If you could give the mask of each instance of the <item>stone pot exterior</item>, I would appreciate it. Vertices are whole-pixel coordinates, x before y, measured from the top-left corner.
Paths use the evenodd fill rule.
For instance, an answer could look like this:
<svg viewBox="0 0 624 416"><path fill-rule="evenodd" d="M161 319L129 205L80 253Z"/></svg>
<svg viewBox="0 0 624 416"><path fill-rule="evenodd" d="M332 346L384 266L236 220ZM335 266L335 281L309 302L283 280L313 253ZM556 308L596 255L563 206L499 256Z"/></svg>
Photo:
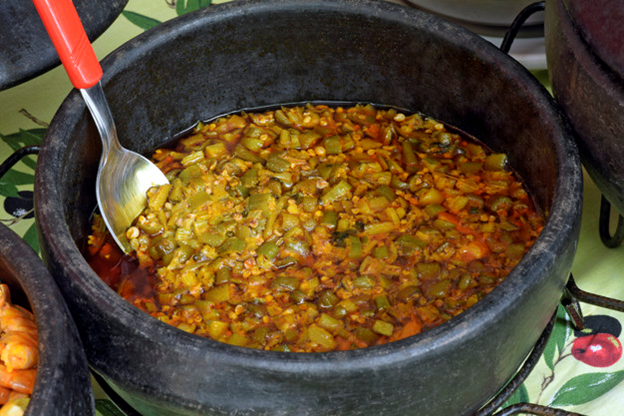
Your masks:
<svg viewBox="0 0 624 416"><path fill-rule="evenodd" d="M221 4L166 22L125 44L103 61L104 85L123 146L146 154L199 120L240 109L295 102L370 102L419 111L472 134L497 151L504 152L527 183L537 203L550 216L539 239L509 277L491 293L465 313L430 331L386 345L361 350L312 354L280 353L235 347L185 333L148 316L120 298L97 277L80 254L90 228L89 219L95 207L95 180L100 151L99 138L77 90L70 93L51 123L38 160L35 184L36 214L43 254L73 313L91 366L125 400L144 415L254 414L275 415L469 415L504 385L523 361L555 311L569 273L579 234L582 197L582 170L567 121L545 89L521 65L473 33L428 14L386 2L362 0L263 1L255 0Z"/></svg>
<svg viewBox="0 0 624 416"><path fill-rule="evenodd" d="M95 415L94 401L88 365L76 327L62 296L54 280L37 254L16 234L4 225L0 224L0 280L9 286L12 302L32 310L37 321L40 359L33 393L24 416L84 416Z"/></svg>
<svg viewBox="0 0 624 416"><path fill-rule="evenodd" d="M546 53L553 94L569 118L577 134L577 142L583 163L590 176L607 199L620 213L624 213L624 109L624 53L622 49L622 40L624 33L621 23L624 16L624 10L619 0L602 0L592 3L576 0L552 0L546 2L545 27Z"/></svg>

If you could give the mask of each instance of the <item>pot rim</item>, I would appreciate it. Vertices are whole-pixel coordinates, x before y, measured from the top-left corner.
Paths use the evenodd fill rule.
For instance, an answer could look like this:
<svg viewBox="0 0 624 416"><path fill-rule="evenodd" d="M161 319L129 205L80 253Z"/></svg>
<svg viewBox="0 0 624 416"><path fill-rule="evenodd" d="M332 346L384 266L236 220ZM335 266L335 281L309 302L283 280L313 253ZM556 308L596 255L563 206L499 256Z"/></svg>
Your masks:
<svg viewBox="0 0 624 416"><path fill-rule="evenodd" d="M492 324L514 301L518 293L529 291L538 283L531 278L539 270L550 267L555 261L557 253L552 247L562 245L575 236L575 224L580 215L582 199L582 172L578 154L566 119L546 90L526 69L485 40L462 28L416 10L390 3L370 0L314 0L305 3L305 7L344 11L344 7L364 9L386 19L413 22L416 17L427 23L427 30L435 31L441 36L459 43L493 65L505 76L512 72L518 79L516 92L532 97L554 135L553 142L558 155L559 173L549 219L535 244L506 279L482 300L460 315L439 326L412 337L379 346L356 350L319 353L284 353L237 347L189 334L149 316L121 298L90 269L66 227L62 209L55 208L54 202L36 206L38 219L45 218L45 223L37 222L49 242L50 250L65 263L67 269L75 276L84 276L81 282L70 282L100 304L103 312L113 321L134 323L136 333L147 338L156 338L161 344L182 343L191 350L202 351L225 362L238 363L257 368L269 368L273 371L306 371L322 369L327 372L338 372L358 366L381 367L407 360L412 356L452 349L458 341L464 342ZM102 61L104 71L103 86L127 66L128 61L136 61L174 36L183 36L197 26L209 24L214 19L234 19L275 8L302 8L302 3L295 0L276 0L268 3L256 0L243 0L216 5L163 23L156 30L150 30L127 42ZM86 111L78 91L73 90L54 117L40 153L35 182L36 200L60 202L59 186L46 186L55 183L55 166L61 166L61 154L67 144L56 138L73 127ZM547 320L539 324L545 327Z"/></svg>
<svg viewBox="0 0 624 416"><path fill-rule="evenodd" d="M42 261L28 244L7 226L0 224L0 263L4 272L11 277L7 278L3 272L0 276L3 283L9 283L9 287L17 285L26 297L37 322L39 361L33 392L25 415L50 415L60 411L74 410L93 414L94 400L87 363L78 333L61 293L54 280ZM64 391L70 381L74 381L73 392ZM68 364L72 364L71 371L65 371ZM13 291L11 298L15 301Z"/></svg>

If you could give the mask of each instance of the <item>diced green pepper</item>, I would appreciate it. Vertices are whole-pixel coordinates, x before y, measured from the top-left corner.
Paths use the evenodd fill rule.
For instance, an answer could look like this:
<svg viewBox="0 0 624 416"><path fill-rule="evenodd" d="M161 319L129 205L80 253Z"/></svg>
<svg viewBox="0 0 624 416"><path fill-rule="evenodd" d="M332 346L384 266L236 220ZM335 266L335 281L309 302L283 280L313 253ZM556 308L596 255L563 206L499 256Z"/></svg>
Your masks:
<svg viewBox="0 0 624 416"><path fill-rule="evenodd" d="M310 341L320 345L328 349L333 349L336 345L333 335L326 330L316 325L311 325L308 330L308 334Z"/></svg>
<svg viewBox="0 0 624 416"><path fill-rule="evenodd" d="M200 151L196 151L191 153L185 157L181 160L181 165L186 166L200 162L205 159L205 157L204 152Z"/></svg>
<svg viewBox="0 0 624 416"><path fill-rule="evenodd" d="M389 256L389 252L388 247L384 245L385 246L379 246L374 248L373 251L373 255L375 258L382 259L386 258Z"/></svg>
<svg viewBox="0 0 624 416"><path fill-rule="evenodd" d="M270 287L279 291L293 291L299 288L300 282L297 278L293 276L282 275L275 278L271 283Z"/></svg>
<svg viewBox="0 0 624 416"><path fill-rule="evenodd" d="M306 149L308 149L314 145L322 136L318 133L313 131L308 131L310 132L304 132L299 135L299 141L301 148Z"/></svg>
<svg viewBox="0 0 624 416"><path fill-rule="evenodd" d="M317 321L317 324L321 327L327 330L331 331L335 331L339 329L342 325L341 321L338 320L325 313L322 313Z"/></svg>
<svg viewBox="0 0 624 416"><path fill-rule="evenodd" d="M329 189L326 193L321 196L320 200L323 205L327 205L346 196L350 191L352 187L349 183L342 179L340 182Z"/></svg>
<svg viewBox="0 0 624 416"><path fill-rule="evenodd" d="M225 242L225 241L227 237L224 235L218 233L210 232L206 232L208 233L203 233L199 235L199 239L201 242L206 244L212 247L218 247Z"/></svg>
<svg viewBox="0 0 624 416"><path fill-rule="evenodd" d="M390 202L394 201L396 197L396 195L394 191L390 186L386 185L381 185L376 188L375 192L379 195L384 197Z"/></svg>
<svg viewBox="0 0 624 416"><path fill-rule="evenodd" d="M427 214L432 218L436 217L440 212L442 212L447 211L445 207L439 204L427 204L424 209Z"/></svg>
<svg viewBox="0 0 624 416"><path fill-rule="evenodd" d="M396 298L400 301L405 302L411 298L413 296L419 294L419 290L417 286L413 285L408 285L400 290L397 294Z"/></svg>
<svg viewBox="0 0 624 416"><path fill-rule="evenodd" d="M405 139L402 144L403 160L406 166L406 171L410 173L415 173L418 169L419 158L416 155L409 141Z"/></svg>
<svg viewBox="0 0 624 416"><path fill-rule="evenodd" d="M465 162L459 165L459 171L464 174L469 174L474 175L478 174L482 167L483 167L483 163L479 162Z"/></svg>
<svg viewBox="0 0 624 416"><path fill-rule="evenodd" d="M230 288L229 284L222 284L224 285L217 286L209 290L204 296L206 300L218 303L228 301L230 298Z"/></svg>
<svg viewBox="0 0 624 416"><path fill-rule="evenodd" d="M427 241L418 238L409 234L402 234L396 241L400 248L407 250L412 250L418 248L424 249L428 245Z"/></svg>
<svg viewBox="0 0 624 416"><path fill-rule="evenodd" d="M204 204L211 200L211 197L207 192L203 191L190 196L188 199L189 205L191 209L196 210Z"/></svg>
<svg viewBox="0 0 624 416"><path fill-rule="evenodd" d="M394 231L398 227L392 222L382 222L376 223L366 225L363 234L368 235L375 235L387 233Z"/></svg>
<svg viewBox="0 0 624 416"><path fill-rule="evenodd" d="M260 151L263 148L264 142L257 138L245 137L239 142L249 150L256 153Z"/></svg>
<svg viewBox="0 0 624 416"><path fill-rule="evenodd" d="M331 155L336 155L341 153L342 151L339 136L332 136L324 139L324 144L323 142L326 152L326 154Z"/></svg>
<svg viewBox="0 0 624 416"><path fill-rule="evenodd" d="M378 338L377 334L375 334L372 330L362 327L358 327L354 332L356 337L361 340L369 344L369 345L374 343Z"/></svg>
<svg viewBox="0 0 624 416"><path fill-rule="evenodd" d="M349 236L350 246L349 254L349 258L354 259L360 258L361 257L363 253L363 249L361 240L356 236Z"/></svg>
<svg viewBox="0 0 624 416"><path fill-rule="evenodd" d="M251 211L258 210L262 211L266 216L270 215L271 211L269 207L269 202L272 197L270 193L262 193L250 195L247 201L246 205L247 211Z"/></svg>
<svg viewBox="0 0 624 416"><path fill-rule="evenodd" d="M365 275L364 276L360 276L354 279L353 282L353 286L358 288L367 289L374 287L375 283L375 279L369 276Z"/></svg>
<svg viewBox="0 0 624 416"><path fill-rule="evenodd" d="M486 157L484 164L484 169L491 171L501 171L505 169L507 162L507 155L503 153L495 154L491 154Z"/></svg>
<svg viewBox="0 0 624 416"><path fill-rule="evenodd" d="M219 339L219 338L227 329L229 325L225 322L213 320L213 321L208 322L207 328L209 336L214 339Z"/></svg>
<svg viewBox="0 0 624 416"><path fill-rule="evenodd" d="M321 224L325 225L333 229L334 228L336 227L338 220L338 215L335 211L331 210L323 211L323 215L321 219Z"/></svg>
<svg viewBox="0 0 624 416"><path fill-rule="evenodd" d="M149 207L152 211L159 211L163 206L166 202L170 191L172 186L171 184L166 184L160 186L155 194L149 199L148 203Z"/></svg>
<svg viewBox="0 0 624 416"><path fill-rule="evenodd" d="M284 172L290 168L290 163L286 160L279 156L275 155L272 155L267 159L266 168L274 172Z"/></svg>
<svg viewBox="0 0 624 416"><path fill-rule="evenodd" d="M218 249L219 254L236 253L240 253L244 251L246 246L244 241L240 239L235 237L231 237L226 240Z"/></svg>
<svg viewBox="0 0 624 416"><path fill-rule="evenodd" d="M332 292L328 290L322 292L320 296L318 298L318 303L320 307L325 308L330 308L332 307L339 302L340 299Z"/></svg>
<svg viewBox="0 0 624 416"><path fill-rule="evenodd" d="M244 335L236 333L234 333L227 339L226 343L237 346L244 346L249 342L248 338Z"/></svg>
<svg viewBox="0 0 624 416"><path fill-rule="evenodd" d="M392 335L394 328L394 327L391 323L384 321L380 320L376 320L372 327L373 331L381 335L390 336Z"/></svg>
<svg viewBox="0 0 624 416"><path fill-rule="evenodd" d="M242 185L248 188L252 188L256 186L257 185L259 180L258 175L258 169L253 168L248 170L241 176L240 180Z"/></svg>
<svg viewBox="0 0 624 416"><path fill-rule="evenodd" d="M276 258L279 252L279 248L275 243L271 242L264 242L256 251L257 253L262 255L266 257L267 259L272 260Z"/></svg>
<svg viewBox="0 0 624 416"><path fill-rule="evenodd" d="M382 311L390 308L392 306L391 305L386 295L382 295L380 296L379 296L374 299L375 303L376 306L379 311Z"/></svg>
<svg viewBox="0 0 624 416"><path fill-rule="evenodd" d="M234 154L236 156L243 160L248 161L254 163L260 163L264 162L264 159L258 155L252 152L245 147L241 143L235 147Z"/></svg>
<svg viewBox="0 0 624 416"><path fill-rule="evenodd" d="M430 298L436 298L440 299L445 297L450 286L450 282L448 279L444 279L437 282L430 286L426 292L426 296Z"/></svg>

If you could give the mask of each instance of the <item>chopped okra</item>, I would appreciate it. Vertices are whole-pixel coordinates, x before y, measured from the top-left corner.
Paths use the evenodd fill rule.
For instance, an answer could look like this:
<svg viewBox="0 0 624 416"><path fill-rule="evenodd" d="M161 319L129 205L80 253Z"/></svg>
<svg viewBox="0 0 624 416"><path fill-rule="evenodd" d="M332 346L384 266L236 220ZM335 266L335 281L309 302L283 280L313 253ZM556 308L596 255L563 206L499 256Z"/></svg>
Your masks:
<svg viewBox="0 0 624 416"><path fill-rule="evenodd" d="M171 184L148 191L148 206L127 234L134 251L131 256L123 256L107 233L100 217L95 218L87 255L91 265L110 286L132 304L164 322L191 333L240 347L286 352L319 352L363 348L403 339L446 322L486 296L510 273L538 236L545 222L504 153L493 152L474 139L460 135L430 117L360 104L348 108L309 104L256 112L242 112L198 124L191 135L178 141L174 146L157 150L152 158L171 180Z"/></svg>

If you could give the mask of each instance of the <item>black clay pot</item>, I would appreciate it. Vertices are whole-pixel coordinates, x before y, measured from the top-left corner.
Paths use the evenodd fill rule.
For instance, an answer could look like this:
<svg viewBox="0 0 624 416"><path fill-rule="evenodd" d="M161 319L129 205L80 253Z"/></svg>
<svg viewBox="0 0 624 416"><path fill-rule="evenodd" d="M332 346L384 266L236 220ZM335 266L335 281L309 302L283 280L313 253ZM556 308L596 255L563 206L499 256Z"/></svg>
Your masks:
<svg viewBox="0 0 624 416"><path fill-rule="evenodd" d="M621 0L599 0L590 3L582 0L551 0L546 2L545 18L546 50L549 72L554 96L568 116L577 134L579 148L583 164L591 177L607 199L620 213L624 213L624 110L624 52L622 48L624 10Z"/></svg>
<svg viewBox="0 0 624 416"><path fill-rule="evenodd" d="M59 65L60 60L45 29L32 1L16 0L3 0L0 6L0 91L27 81ZM90 42L96 40L114 21L121 13L128 0L73 0Z"/></svg>
<svg viewBox="0 0 624 416"><path fill-rule="evenodd" d="M578 155L564 117L545 89L522 66L473 33L421 12L382 1L331 0L238 1L213 7L167 22L127 43L104 60L104 85L123 145L145 154L198 120L242 108L309 100L374 102L420 111L475 135L497 151L505 152L532 190L539 206L550 215L547 224L533 248L504 282L469 311L428 332L387 345L362 350L313 354L268 352L231 346L194 336L157 321L122 300L95 275L81 255L95 203L94 185L100 150L99 139L78 92L71 92L52 122L38 160L35 186L36 212L43 253L74 314L91 366L130 404L145 415L245 414L350 415L366 414L455 416L471 414L506 383L527 355L557 307L574 255L580 226L582 177Z"/></svg>
<svg viewBox="0 0 624 416"><path fill-rule="evenodd" d="M83 416L94 415L94 400L87 362L77 330L57 285L42 261L24 241L6 226L0 224L0 282L7 284L10 290L12 302L34 312L38 326L39 349L40 359L35 385L25 416Z"/></svg>

